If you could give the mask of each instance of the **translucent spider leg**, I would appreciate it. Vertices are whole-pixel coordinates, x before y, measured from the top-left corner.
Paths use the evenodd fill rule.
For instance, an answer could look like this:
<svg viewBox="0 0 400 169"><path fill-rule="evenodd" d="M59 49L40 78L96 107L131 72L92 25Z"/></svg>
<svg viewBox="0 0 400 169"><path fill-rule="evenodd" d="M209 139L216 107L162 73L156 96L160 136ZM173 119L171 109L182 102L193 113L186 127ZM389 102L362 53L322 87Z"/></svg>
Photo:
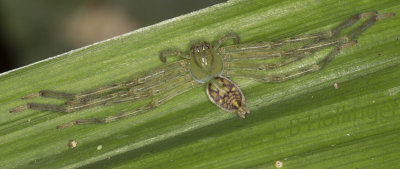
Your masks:
<svg viewBox="0 0 400 169"><path fill-rule="evenodd" d="M338 34L343 30L347 28L355 23L362 18L366 18L373 17L377 16L377 12L375 11L371 11L373 12L368 12L357 14L354 15L349 18L345 21L340 24L330 31L333 37L334 36Z"/></svg>
<svg viewBox="0 0 400 169"><path fill-rule="evenodd" d="M177 76L172 78L166 79L163 81L161 81L152 85L144 85L133 87L130 91L129 96L128 94L125 96L121 98L116 99L109 102L107 103L111 104L123 102L136 100L138 99L145 98L161 94L163 92L161 91L166 91L171 90L175 88L180 84L191 80L192 79L189 73L190 72L183 72L182 75Z"/></svg>
<svg viewBox="0 0 400 169"><path fill-rule="evenodd" d="M318 41L329 39L338 34L343 30L349 27L362 18L366 18L376 16L378 12L375 11L371 12L367 12L359 14L354 15L331 30L329 31L320 32L311 34L299 35L292 37L287 38L273 42L263 42L244 44L233 45L224 47L223 46L220 50L221 53L226 54L242 53L255 52L259 51L264 52L275 49L279 49L281 50L285 49L285 45L296 46L293 44L298 44L297 47L305 46L314 43ZM276 56L282 57L282 55L277 55L273 53L269 55L262 54L257 56L257 52L254 56L242 55L238 55L247 57L242 59L258 58L262 57L266 59L273 57L278 57ZM355 36L350 36L349 35L350 39ZM220 39L225 39L224 37Z"/></svg>
<svg viewBox="0 0 400 169"><path fill-rule="evenodd" d="M236 53L224 54L224 59L226 64L225 67L226 70L266 70L275 69L291 63L298 60L302 59L310 55L319 49L343 43L344 42L346 43L347 39L338 38L331 40L321 41L317 43L288 50L272 50L264 52L253 52L249 53L245 52ZM273 59L276 58L280 58L280 60L272 63L263 63L263 60ZM247 62L251 60L253 62Z"/></svg>
<svg viewBox="0 0 400 169"><path fill-rule="evenodd" d="M246 78L250 78L267 82L278 82L293 78L307 73L312 72L319 70L336 55L340 52L341 49L346 47L351 46L357 43L357 41L353 41L354 38L365 30L378 20L388 18L395 15L392 13L386 13L388 14L377 15L372 17L364 22L363 24L352 31L346 36L340 38L329 40L325 40L317 42L317 43L306 46L299 48L293 49L292 51L311 51L331 46L338 46L334 49L319 62L315 64L290 72L278 75L261 75L253 74L243 71L227 71L228 76L236 76ZM263 57L276 57L276 56L280 57L286 51L282 51L278 54L274 53L270 55L263 55ZM348 19L344 24L338 25L342 28L333 30L337 31L343 28L345 24L347 27L350 22ZM242 53L242 57L249 58L249 56ZM247 69L242 67L241 70L245 70ZM227 63L228 66L231 63ZM230 56L233 57L232 53ZM351 20L352 24L354 22ZM250 65L253 67L255 65ZM373 13L369 14L372 15Z"/></svg>
<svg viewBox="0 0 400 169"><path fill-rule="evenodd" d="M113 93L100 98L91 100L87 102L78 104L68 104L67 107L68 111L74 111L79 110L83 108L88 107L99 105L106 105L136 100L143 99L153 96L159 95L162 91L174 89L178 85L191 79L191 78L187 71L183 71L182 74L176 74L174 77L170 76L163 77L157 81L152 81L152 83L147 83L139 85L133 87L128 91L122 91L117 93Z"/></svg>
<svg viewBox="0 0 400 169"><path fill-rule="evenodd" d="M45 97L61 99L74 100L69 103L78 102L83 102L101 97L107 94L114 93L125 90L128 90L134 86L158 80L161 77L174 77L182 67L182 62L174 62L165 66L159 70L154 71L146 74L146 75L136 78L133 80L107 86L98 88L93 90L86 91L78 94L74 94L62 92L45 90L30 94L22 97L22 99L32 99L36 97Z"/></svg>
<svg viewBox="0 0 400 169"><path fill-rule="evenodd" d="M325 56L323 60L315 64L301 68L297 70L282 74L272 75L255 74L246 72L232 71L228 71L228 76L247 78L258 80L265 82L280 82L300 76L307 73L314 72L319 70L330 60L336 55L339 54L340 50L347 47L351 46L357 43L357 41L352 41L334 49L328 54Z"/></svg>
<svg viewBox="0 0 400 169"><path fill-rule="evenodd" d="M190 56L185 54L182 52L178 50L172 49L169 49L165 50L161 52L160 53L160 60L164 63L168 62L167 61L167 57L173 56L177 56L185 59L190 59Z"/></svg>
<svg viewBox="0 0 400 169"><path fill-rule="evenodd" d="M53 105L34 103L29 103L25 105L22 105L10 110L10 113L14 113L22 111L27 109L44 110L53 111L68 112L75 111L69 108L72 105L82 105L89 102L97 102L102 96L105 101L104 97L109 97L112 95L116 95L117 93L121 93L123 89L128 88L129 84L134 83L130 81L126 82L109 86L99 88L92 91L89 91L78 94L67 93L63 92L44 90L21 97L25 100L39 97L54 98L58 99L67 100L66 104L70 106L63 106Z"/></svg>
<svg viewBox="0 0 400 169"><path fill-rule="evenodd" d="M141 114L155 108L156 107L170 100L174 97L200 85L200 84L194 81L182 81L174 87L169 89L170 90L162 90L158 96L153 97L151 102L142 106L131 111L122 112L114 114L104 118L97 118L81 119L73 121L69 123L64 124L57 126L57 129L62 129L70 127L74 125L91 124L95 124L108 123L123 119L129 117Z"/></svg>
<svg viewBox="0 0 400 169"><path fill-rule="evenodd" d="M52 91L47 90L43 90L36 93L33 93L22 97L22 99L31 99L37 97L44 97L60 99L70 99L74 98L74 94L62 92Z"/></svg>
<svg viewBox="0 0 400 169"><path fill-rule="evenodd" d="M150 96L151 94L144 95L140 93L138 89L148 88L149 84L155 84L154 86L165 84L168 80L183 76L187 73L186 63L183 59L182 61L173 62L165 65L155 71L149 73L139 77L134 80L104 87L74 95L66 93L61 92L49 91L43 91L22 97L31 99L31 98L40 96L43 97L49 97L62 99L66 99L68 100L64 106L44 104L34 103L29 103L25 105L19 106L15 108L10 110L11 113L22 111L28 109L43 110L65 112L71 112L88 107L98 105L109 103L116 102L116 100L121 100L119 102L132 100ZM129 99L124 100L122 99L127 97L132 97Z"/></svg>
<svg viewBox="0 0 400 169"><path fill-rule="evenodd" d="M283 39L276 42L274 42L274 46L280 46L289 43L304 41L311 40L317 40L317 41L331 38L337 35L343 30L349 27L358 21L363 18L367 18L372 17L377 15L377 11L372 11L370 12L366 12L358 14L356 14L352 16L331 30L330 31L314 33L312 34L299 35L292 37Z"/></svg>
<svg viewBox="0 0 400 169"><path fill-rule="evenodd" d="M240 39L239 40L239 36L235 33L229 33L227 34L218 40L218 41L214 47L216 49L221 48L219 47L227 41L231 39L232 39L234 44L238 44Z"/></svg>
<svg viewBox="0 0 400 169"><path fill-rule="evenodd" d="M89 94L77 95L75 100L68 102L68 104L73 105L83 105L88 103L95 99L100 99L105 98L109 101L108 97L118 95L118 99L125 97L137 97L138 89L146 88L150 85L159 85L165 83L167 81L176 77L182 76L187 73L187 68L186 63L183 59L182 61L173 62L166 65L160 68L155 71L148 73L131 81L129 85L125 86L122 84L120 88L111 92L104 92L101 90L100 94L94 95L100 90L96 90L88 95Z"/></svg>

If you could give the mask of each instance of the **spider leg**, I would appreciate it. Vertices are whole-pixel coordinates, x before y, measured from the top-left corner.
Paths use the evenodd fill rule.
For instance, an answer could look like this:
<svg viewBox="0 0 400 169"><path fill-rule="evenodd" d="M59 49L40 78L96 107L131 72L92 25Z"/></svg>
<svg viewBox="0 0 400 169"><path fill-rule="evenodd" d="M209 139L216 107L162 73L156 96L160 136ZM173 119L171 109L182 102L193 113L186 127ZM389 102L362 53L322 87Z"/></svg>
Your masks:
<svg viewBox="0 0 400 169"><path fill-rule="evenodd" d="M300 43L301 46L307 45L307 43L315 43L315 42L331 38L338 34L343 30L349 27L362 18L367 18L369 17L376 18L378 12L372 11L374 12L367 12L359 14L354 15L331 30L329 31L315 33L311 34L299 35L279 40L275 42L264 42L245 44L240 44L223 47L219 50L223 53L235 53L256 51L260 51L264 52L273 49L285 48L285 46L291 46L296 43ZM392 14L382 14L384 15L379 15L379 19L382 19L389 16L386 16ZM368 28L367 23L372 24L373 20L366 23L364 30L367 26ZM350 39L358 34L353 35L349 35ZM360 28L358 32L362 32L364 28ZM218 43L218 47L223 43ZM267 55L263 57L268 57Z"/></svg>
<svg viewBox="0 0 400 169"><path fill-rule="evenodd" d="M22 111L28 109L40 110L49 111L63 112L67 112L67 110L65 106L61 106L48 104L30 103L27 104L18 106L14 108L9 111L10 113L14 113Z"/></svg>
<svg viewBox="0 0 400 169"><path fill-rule="evenodd" d="M107 104L113 104L122 102L131 101L144 98L148 98L148 97L160 95L164 91L172 90L177 87L181 84L186 83L191 80L193 79L187 71L186 74L177 76L169 79L165 79L153 85L139 86L134 87L130 89L130 91L120 98L109 101Z"/></svg>
<svg viewBox="0 0 400 169"><path fill-rule="evenodd" d="M229 56L231 60L237 60L258 59L267 59L279 57L282 57L283 53L279 53L278 51L287 50L291 48L302 47L315 43L318 40L323 38L327 39L327 38L331 37L331 33L327 32L319 32L319 33L304 35L300 35L293 37L280 40L276 42L269 42L267 41L254 43L240 44L236 44L222 47L218 49L218 53L225 56Z"/></svg>
<svg viewBox="0 0 400 169"><path fill-rule="evenodd" d="M73 99L75 95L70 93L60 92L56 91L42 90L41 91L27 95L26 95L21 98L25 100L39 97L44 97L60 99Z"/></svg>
<svg viewBox="0 0 400 169"><path fill-rule="evenodd" d="M88 91L77 94L68 93L56 91L46 90L42 90L38 92L29 94L22 97L23 100L34 99L32 98L41 97L52 98L68 100L78 100L82 101L86 100L90 98L94 99L94 98L98 97L103 94L118 91L127 88L135 84L132 80L127 82L121 83L103 87L95 89L95 90Z"/></svg>
<svg viewBox="0 0 400 169"><path fill-rule="evenodd" d="M370 11L372 12L368 12L357 14L356 14L352 16L340 24L330 31L333 37L334 36L338 34L343 30L347 28L355 23L362 18L374 17L377 16L377 12L375 11Z"/></svg>
<svg viewBox="0 0 400 169"><path fill-rule="evenodd" d="M83 104L71 104L67 105L68 111L74 111L82 109L88 107L99 105L107 105L124 102L131 101L139 100L140 99L144 99L161 94L164 91L172 90L181 84L185 83L191 79L188 73L187 75L180 76L170 79L164 79L155 83L155 85L143 86L136 86L132 88L127 92L123 92L115 93L108 95L104 97L88 101Z"/></svg>
<svg viewBox="0 0 400 169"><path fill-rule="evenodd" d="M328 39L332 36L330 32L320 32L315 34L299 35L294 37L288 38L283 39L276 42L268 42L268 41L253 43L242 44L238 44L226 46L219 48L218 52L221 54L227 54L243 56L242 53L250 53L254 55L249 58L255 58L262 57L266 59L276 57L277 55L273 53L275 49L276 50L285 50L289 48L305 46L316 42L322 39ZM246 57L242 59L247 59Z"/></svg>
<svg viewBox="0 0 400 169"><path fill-rule="evenodd" d="M97 89L91 91L76 95L74 100L68 102L68 104L84 104L94 99L108 97L108 95L115 95L115 93L123 93L118 95L119 97L128 95L133 88L140 88L144 86L152 85L153 84L157 84L166 80L175 78L175 77L184 75L187 69L186 62L187 61L183 60L174 62L169 63L154 71L145 74L131 81L126 82L115 85L112 85L108 87Z"/></svg>
<svg viewBox="0 0 400 169"><path fill-rule="evenodd" d="M101 96L106 94L120 91L128 89L128 90L134 86L139 85L144 83L148 83L158 79L163 76L170 76L182 67L183 62L174 62L164 66L162 69L150 72L144 75L133 80L120 83L102 87L76 94L54 91L44 90L24 96L23 95L22 99L32 99L36 97L44 97L61 99L74 100L79 102L79 100L83 101L93 99Z"/></svg>
<svg viewBox="0 0 400 169"><path fill-rule="evenodd" d="M104 118L97 118L81 119L57 126L57 129L62 129L70 127L74 125L91 124L95 124L108 123L120 120L129 117L141 114L155 108L156 107L166 102L174 97L191 89L199 86L200 84L194 81L185 81L187 82L182 82L179 84L170 89L160 91L161 93L157 96L153 97L151 102L142 106L131 111L122 112L114 114Z"/></svg>
<svg viewBox="0 0 400 169"><path fill-rule="evenodd" d="M283 39L278 41L273 44L276 46L278 46L289 43L304 41L309 40L319 40L328 39L333 37L337 35L343 30L354 24L362 18L366 18L378 16L376 11L370 11L372 12L367 12L356 14L352 16L331 30L330 31L314 33L313 34L299 35L292 37Z"/></svg>
<svg viewBox="0 0 400 169"><path fill-rule="evenodd" d="M392 17L396 14L392 13L386 13L384 14L377 15L367 20L361 25L349 33L349 35L343 37L343 39L347 39L349 42L349 43L342 46L337 47L337 51L338 51L342 48L344 48L350 45L357 43L357 41L350 42L352 40L364 31L369 27L373 25L376 21ZM328 62L335 56L335 54L328 54L323 60L319 62L319 66L322 67ZM330 52L332 53L334 51Z"/></svg>
<svg viewBox="0 0 400 169"><path fill-rule="evenodd" d="M229 62L225 62L224 66L224 70L228 72L231 70L269 70L276 69L283 66L304 58L312 54L313 51L303 51L305 52L291 53L284 52L280 53L278 52L277 51L276 56L281 57L279 61L276 61L272 63L263 63L266 59L260 58L264 60L260 60L253 59L241 60L243 59L237 60L233 60Z"/></svg>
<svg viewBox="0 0 400 169"><path fill-rule="evenodd" d="M310 55L319 49L325 48L331 46L340 44L347 43L348 38L337 38L339 39L334 39L322 41L312 44L304 46L297 48L286 50L273 50L262 52L237 53L224 54L225 67L224 67L226 71L233 70L268 70L275 69L294 62L295 61L302 59ZM269 60L272 59L280 59L272 63L264 63L264 60Z"/></svg>
<svg viewBox="0 0 400 169"><path fill-rule="evenodd" d="M167 57L173 56L177 56L185 59L190 59L190 56L185 54L182 52L178 50L172 49L169 49L161 51L159 57L160 55L160 60L164 63L166 63L167 59Z"/></svg>
<svg viewBox="0 0 400 169"><path fill-rule="evenodd" d="M228 40L232 39L234 43L235 44L239 44L239 40L240 40L239 36L235 33L229 33L227 34L218 40L218 41L214 47L216 49L221 48L219 47L223 44Z"/></svg>
<svg viewBox="0 0 400 169"><path fill-rule="evenodd" d="M363 24L351 32L347 37L350 39L352 39L356 37L361 33L367 29L369 27L373 25L376 21L392 17L396 14L393 13L384 13L386 14L381 14L373 17L364 22Z"/></svg>
<svg viewBox="0 0 400 169"><path fill-rule="evenodd" d="M265 82L280 82L297 77L301 76L301 75L320 70L329 60L339 53L341 49L351 46L357 43L356 41L352 41L334 49L328 54L324 57L324 59L317 63L309 66L304 67L300 69L289 72L282 74L275 75L255 74L252 73L235 71L229 72L229 76L239 77L244 78L249 78L262 81Z"/></svg>
<svg viewBox="0 0 400 169"><path fill-rule="evenodd" d="M68 101L67 100L66 105L54 105L50 104L32 103L27 103L27 104L16 107L10 110L10 113L14 113L22 111L27 109L40 110L45 111L66 112L73 112L87 107L99 105L104 104L109 101L115 99L116 99L124 94L124 92L117 92L115 93L109 94L99 98L92 98L84 101L80 100L74 100Z"/></svg>
<svg viewBox="0 0 400 169"><path fill-rule="evenodd" d="M303 58L309 55L308 53L300 53L303 51L311 53L319 49L328 47L333 46L339 46L334 49L328 54L319 62L315 64L294 71L279 75L259 75L248 73L243 71L248 70L265 70L268 68L262 68L265 64L256 63L252 63L249 65L245 65L245 63L235 63L237 64L232 66L239 70L244 70L241 72L237 71L228 71L233 69L229 67L231 67L233 62L229 62L234 55L235 54L225 54L224 56L226 63L228 69L225 73L231 76L234 76L247 78L251 78L268 82L278 82L293 78L307 73L312 72L319 70L336 55L340 52L341 49L346 47L351 46L357 43L357 41L353 41L354 38L376 22L377 20L389 18L395 15L393 13L383 14L374 16L367 20L361 25L352 31L346 36L340 38L336 38L329 40L323 40L310 45L308 45L290 50L295 52L291 54L297 55L296 58ZM287 53L283 50L268 55L264 54L264 58L262 57L254 57L245 53L242 53L237 56L248 59L264 59L266 55L271 58L275 57L279 57ZM343 23L347 23L339 25L340 29L333 29L336 30L340 30L347 26L355 22L351 18ZM290 63L291 59L290 61L285 60L281 61L278 61L274 68ZM367 13L356 16L364 16L373 15L373 13ZM294 62L297 59L293 59Z"/></svg>
<svg viewBox="0 0 400 169"><path fill-rule="evenodd" d="M188 74L185 60L180 61L172 62L156 70L139 77L132 81L125 82L100 88L86 92L81 93L76 95L59 92L50 91L35 93L23 97L31 98L39 96L43 97L64 98L69 99L64 106L56 105L34 103L30 103L16 107L10 110L10 113L14 113L22 111L27 109L42 110L64 112L71 112L82 109L88 107L114 102L121 102L126 101L139 99L150 96L151 94L143 95L145 94L139 95L136 89L143 89L149 88L150 85L155 84L153 87L161 84L165 84L168 80L173 79L177 77L185 77L186 74ZM127 97L132 97L128 100L123 99ZM144 89L143 92L147 92Z"/></svg>
<svg viewBox="0 0 400 169"><path fill-rule="evenodd" d="M228 53L234 57L237 55L239 57L234 59L240 59L240 56L244 56L241 54L246 53L251 54L251 55L241 59L261 58L260 57L265 59L277 57L282 56L276 54L273 50L283 49L293 47L293 45L298 44L297 46L304 46L308 44L314 43L316 41L320 39L326 39L332 36L330 32L320 32L315 34L299 35L294 37L288 38L283 39L276 42L269 42L267 41L254 43L240 44L236 44L222 47L218 48L218 52L223 55Z"/></svg>
<svg viewBox="0 0 400 169"><path fill-rule="evenodd" d="M136 100L143 99L160 94L161 90L170 90L182 83L187 81L192 77L184 76L177 76L176 78L168 79L164 81L159 81L156 85L150 86L137 86L133 87L130 91L124 92L118 92L106 95L102 97L85 101L86 102L80 102L68 101L67 104L62 106L58 105L45 104L35 103L29 103L25 105L19 106L9 111L12 113L18 112L27 109L40 110L44 111L67 112L73 112L84 108L91 107L99 105L112 104L123 102Z"/></svg>

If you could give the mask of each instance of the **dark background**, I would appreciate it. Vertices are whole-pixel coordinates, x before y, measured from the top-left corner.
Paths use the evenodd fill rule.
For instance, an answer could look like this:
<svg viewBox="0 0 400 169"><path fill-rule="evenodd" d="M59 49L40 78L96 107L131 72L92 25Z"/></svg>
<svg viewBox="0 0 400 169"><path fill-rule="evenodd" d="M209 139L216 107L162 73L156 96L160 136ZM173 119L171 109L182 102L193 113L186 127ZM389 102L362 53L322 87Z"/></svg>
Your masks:
<svg viewBox="0 0 400 169"><path fill-rule="evenodd" d="M139 28L157 23L161 21L204 8L219 3L227 1L225 0L67 0L63 1L45 0L0 0L0 72L4 72L22 66L78 48L118 35L132 31Z"/></svg>

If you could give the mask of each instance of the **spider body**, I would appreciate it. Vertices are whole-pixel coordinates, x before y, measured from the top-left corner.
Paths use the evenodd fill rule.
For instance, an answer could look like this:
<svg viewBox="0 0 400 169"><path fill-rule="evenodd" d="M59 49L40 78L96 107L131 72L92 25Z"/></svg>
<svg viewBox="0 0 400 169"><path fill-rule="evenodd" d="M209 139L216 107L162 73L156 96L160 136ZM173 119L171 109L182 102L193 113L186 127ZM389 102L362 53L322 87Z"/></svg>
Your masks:
<svg viewBox="0 0 400 169"><path fill-rule="evenodd" d="M57 105L30 103L13 108L9 112L14 113L29 109L49 111L72 112L85 108L100 105L105 105L123 102L141 100L149 100L149 102L133 110L114 114L104 118L80 119L58 126L59 129L81 124L92 124L107 123L144 113L170 100L174 97L195 87L204 86L210 101L225 111L237 113L240 118L244 118L250 111L246 106L244 96L240 88L226 77L235 77L248 78L264 82L282 82L312 72L317 71L324 67L335 55L339 54L341 49L355 45L357 41L353 39L379 20L392 17L395 13L388 13L379 15L375 12L365 12L351 17L329 31L295 36L272 42L267 41L247 44L239 44L239 36L234 33L229 33L218 40L216 44L212 45L208 42L202 42L192 45L188 53L170 49L160 52L160 58L164 65L132 80L98 88L76 94L45 90L24 96L23 99L31 99L37 97L48 97L66 100L66 105ZM317 51L326 48L332 49L321 61L285 72L273 74L266 73L270 70L282 68L302 59L310 56ZM370 18L346 35L339 37L339 33L362 18ZM181 60L167 63L167 58L173 56L181 57ZM233 45L224 45L227 40L233 40Z"/></svg>
<svg viewBox="0 0 400 169"><path fill-rule="evenodd" d="M245 106L244 96L240 89L233 82L226 78L222 76L223 72L223 59L219 51L214 49L209 42L203 42L205 41L199 43L192 46L190 50L190 71L192 76L197 82L202 83L207 83L206 91L209 98L212 102L222 109L229 112L234 112L238 114L240 118L245 118L245 114L250 112Z"/></svg>

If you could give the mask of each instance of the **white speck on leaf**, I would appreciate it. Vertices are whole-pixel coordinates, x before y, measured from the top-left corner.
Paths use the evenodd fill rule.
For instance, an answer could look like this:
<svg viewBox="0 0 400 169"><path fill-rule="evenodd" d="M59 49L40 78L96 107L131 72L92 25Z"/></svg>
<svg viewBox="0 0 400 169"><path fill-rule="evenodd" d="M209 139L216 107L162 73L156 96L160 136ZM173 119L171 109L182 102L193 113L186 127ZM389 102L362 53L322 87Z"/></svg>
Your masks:
<svg viewBox="0 0 400 169"><path fill-rule="evenodd" d="M274 165L276 168L281 168L283 165L284 164L280 161L276 161Z"/></svg>
<svg viewBox="0 0 400 169"><path fill-rule="evenodd" d="M74 149L77 145L77 141L71 139L70 141L69 139L68 147L69 145L70 149Z"/></svg>
<svg viewBox="0 0 400 169"><path fill-rule="evenodd" d="M334 83L334 85L335 89L339 89L339 84L338 83Z"/></svg>

